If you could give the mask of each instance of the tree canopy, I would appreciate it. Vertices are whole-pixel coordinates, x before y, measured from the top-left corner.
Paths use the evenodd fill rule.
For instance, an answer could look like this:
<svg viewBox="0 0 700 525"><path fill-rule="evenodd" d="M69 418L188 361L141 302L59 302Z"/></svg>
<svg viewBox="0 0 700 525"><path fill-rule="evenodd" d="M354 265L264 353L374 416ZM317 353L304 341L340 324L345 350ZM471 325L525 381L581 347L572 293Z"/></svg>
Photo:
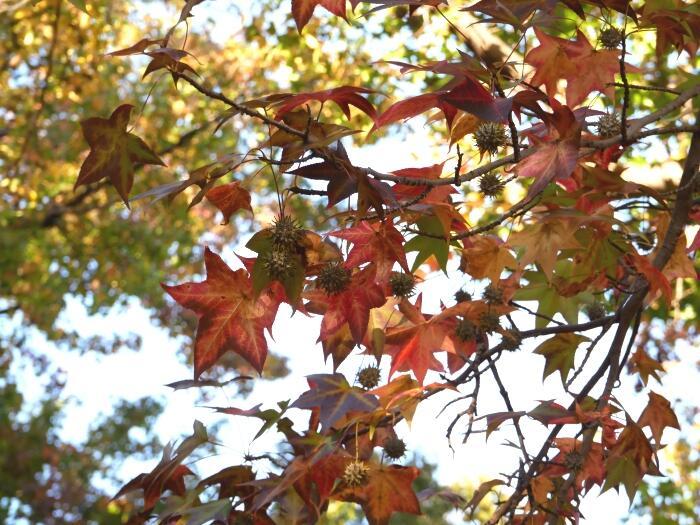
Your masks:
<svg viewBox="0 0 700 525"><path fill-rule="evenodd" d="M683 0L578 0L531 2L504 0L293 0L286 2L11 0L0 6L0 188L0 317L2 397L0 446L11 476L1 477L0 514L53 524L80 521L146 523L327 523L361 519L380 525L426 512L434 524L452 507L488 523L557 524L578 521L582 498L613 488L633 499L641 485L642 504L657 510L653 490L676 494L678 516L695 511L684 489L646 483L660 471L665 430L681 428L672 401L659 394L665 363L675 359L677 345L697 344L698 167L700 163L699 7ZM306 378L307 388L258 405L215 407L232 418L253 418L278 439L277 449L200 477L187 461L220 442L197 420L190 436L161 448L159 464L126 483L116 494L85 496L92 476L122 458L155 451L154 437L135 443L128 431L136 425L148 430L159 408L155 399L116 406L80 448L61 441L53 431L60 411L60 374L33 347L26 334L36 333L71 352L106 352L139 344L138 333L86 340L60 323L68 298L78 298L92 315L139 300L157 324L178 337L193 375L172 388L232 389L245 395L258 379L285 375L284 357L268 353L280 317L307 316L317 320L317 348L289 348L288 352L317 353L318 371ZM406 461L405 433L418 407L442 399L447 419L444 447L467 447L483 435L496 455L500 446L518 451L510 470L463 495L434 483L432 466ZM13 375L18 362L29 362L47 382L46 395L30 418L22 417L22 385ZM525 377L528 399L504 377L524 356L542 369L541 377ZM634 377L643 408L618 387L625 376ZM485 411L485 391L500 396L501 410ZM683 477L694 459L680 444ZM233 14L236 27L220 27L223 10Z"/></svg>

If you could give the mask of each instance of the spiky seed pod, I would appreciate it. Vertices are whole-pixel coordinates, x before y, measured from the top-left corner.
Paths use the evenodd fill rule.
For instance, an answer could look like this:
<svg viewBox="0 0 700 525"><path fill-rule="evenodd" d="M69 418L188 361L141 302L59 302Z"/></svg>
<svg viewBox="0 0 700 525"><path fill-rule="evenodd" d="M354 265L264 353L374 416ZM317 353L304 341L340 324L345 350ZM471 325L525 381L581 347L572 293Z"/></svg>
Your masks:
<svg viewBox="0 0 700 525"><path fill-rule="evenodd" d="M606 314L606 308L601 302L595 302L590 304L585 307L584 312L588 317L592 321L598 320L603 318Z"/></svg>
<svg viewBox="0 0 700 525"><path fill-rule="evenodd" d="M456 336L463 341L467 341L472 340L476 337L477 333L477 328L471 320L467 319L463 319L458 322L455 331Z"/></svg>
<svg viewBox="0 0 700 525"><path fill-rule="evenodd" d="M404 456L407 448L405 442L401 439L397 437L390 437L384 442L383 446L385 455L391 459L397 460Z"/></svg>
<svg viewBox="0 0 700 525"><path fill-rule="evenodd" d="M302 238L303 230L295 220L288 216L283 215L275 219L271 232L272 242L275 247L291 250L297 247Z"/></svg>
<svg viewBox="0 0 700 525"><path fill-rule="evenodd" d="M599 36L599 41L602 46L607 49L617 49L622 42L623 34L621 30L613 26L609 26L602 30Z"/></svg>
<svg viewBox="0 0 700 525"><path fill-rule="evenodd" d="M358 381L362 387L369 390L376 387L379 383L381 377L381 373L379 368L375 366L369 366L362 369L358 374Z"/></svg>
<svg viewBox="0 0 700 525"><path fill-rule="evenodd" d="M267 252L262 255L262 263L270 278L274 280L280 280L290 275L293 268L293 262L292 257L287 250L274 248L268 252Z"/></svg>
<svg viewBox="0 0 700 525"><path fill-rule="evenodd" d="M491 172L488 172L479 178L479 188L482 194L487 197L496 198L502 193L505 186L505 183L499 174Z"/></svg>
<svg viewBox="0 0 700 525"><path fill-rule="evenodd" d="M350 487L356 487L364 485L367 481L369 470L368 466L363 462L358 460L354 460L346 466L342 478L344 484Z"/></svg>
<svg viewBox="0 0 700 525"><path fill-rule="evenodd" d="M508 137L506 132L506 128L501 124L490 122L483 122L474 133L474 138L476 146L482 154L485 153L496 154L500 148L506 145L508 141Z"/></svg>
<svg viewBox="0 0 700 525"><path fill-rule="evenodd" d="M596 124L597 132L598 135L603 138L610 138L620 133L621 129L621 124L619 115L615 113L606 113L600 117Z"/></svg>
<svg viewBox="0 0 700 525"><path fill-rule="evenodd" d="M487 311L482 313L479 318L479 326L484 332L491 333L499 329L501 325L500 326L500 321L499 316L493 313Z"/></svg>
<svg viewBox="0 0 700 525"><path fill-rule="evenodd" d="M502 344L505 350L514 351L518 349L522 341L522 338L519 331L512 329L505 331L502 335Z"/></svg>
<svg viewBox="0 0 700 525"><path fill-rule="evenodd" d="M339 262L333 262L325 265L320 271L317 280L318 286L322 289L329 295L334 295L341 292L346 289L350 281L350 272Z"/></svg>
<svg viewBox="0 0 700 525"><path fill-rule="evenodd" d="M564 459L564 463L566 468L572 471L578 471L582 469L584 461L583 455L578 451L574 450L568 453L567 453Z"/></svg>
<svg viewBox="0 0 700 525"><path fill-rule="evenodd" d="M397 272L392 272L389 282L392 293L395 297L402 297L407 298L411 296L415 293L415 280L412 274Z"/></svg>
<svg viewBox="0 0 700 525"><path fill-rule="evenodd" d="M503 294L503 290L493 285L489 284L484 290L482 296L483 300L490 304L503 303L504 296Z"/></svg>
<svg viewBox="0 0 700 525"><path fill-rule="evenodd" d="M460 289L454 294L454 298L457 303L465 302L470 301L472 300L472 296L466 291L462 289Z"/></svg>

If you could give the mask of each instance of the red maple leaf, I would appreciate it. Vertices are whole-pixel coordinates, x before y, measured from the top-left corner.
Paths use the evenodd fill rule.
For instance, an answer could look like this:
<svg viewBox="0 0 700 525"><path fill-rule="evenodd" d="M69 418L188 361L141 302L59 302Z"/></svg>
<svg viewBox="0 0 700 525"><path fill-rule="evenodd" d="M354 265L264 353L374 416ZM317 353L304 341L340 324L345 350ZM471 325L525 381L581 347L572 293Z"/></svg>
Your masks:
<svg viewBox="0 0 700 525"><path fill-rule="evenodd" d="M234 271L229 268L218 255L207 248L205 254L206 280L200 283L189 283L173 286L162 284L166 292L181 305L195 312L199 318L194 351L194 375L196 379L216 362L226 351L231 350L245 358L258 372L262 371L267 354L267 344L264 332L271 329L281 300L278 296L266 292L256 298L248 271L241 269Z"/></svg>
<svg viewBox="0 0 700 525"><path fill-rule="evenodd" d="M585 100L588 95L594 91L602 92L612 99L614 98L614 88L611 84L614 80L615 74L619 73L619 60L620 50L595 50L579 29L575 43L569 43L567 50L576 71L567 75L566 101L569 106L575 107ZM627 65L627 71L630 72L637 69Z"/></svg>
<svg viewBox="0 0 700 525"><path fill-rule="evenodd" d="M550 103L553 109L553 113L545 113L541 115L549 131L546 138L555 140L540 143L535 153L521 160L513 169L517 175L536 179L534 183L529 190L528 195L536 195L552 181L567 182L577 165L581 133L581 125L572 111L567 106L563 106L554 99L550 99ZM531 139L537 143L541 140L531 133Z"/></svg>
<svg viewBox="0 0 700 525"><path fill-rule="evenodd" d="M431 93L425 93L396 103L391 106L375 120L375 124L370 133L376 129L401 120L405 120L416 116L433 108L441 110L450 129L459 109L472 114L483 120L499 122L505 122L512 107L512 100L507 98L496 98L465 70L463 68L456 70L447 70L457 77L441 90ZM419 70L437 70L437 68L415 68Z"/></svg>
<svg viewBox="0 0 700 525"><path fill-rule="evenodd" d="M548 35L535 27L535 34L541 43L526 55L525 62L534 66L535 72L530 81L531 85L538 86L544 84L547 92L552 97L556 94L558 81L563 79L567 81L566 98L568 106L574 107L581 103L592 91L601 91L611 98L614 98L614 88L611 84L619 70L619 50L595 50L582 32L578 30L576 40L572 41ZM628 65L629 72L638 70Z"/></svg>
<svg viewBox="0 0 700 525"><path fill-rule="evenodd" d="M384 112L378 116L370 133L376 129L400 121L412 118L433 108L440 109L444 114L449 126L451 126L452 119L456 116L457 112L456 108L442 99L442 93L437 92L422 94L396 103L391 106Z"/></svg>
<svg viewBox="0 0 700 525"><path fill-rule="evenodd" d="M456 315L447 310L435 316L427 315L421 312L421 298L419 295L415 305L404 299L399 305L399 309L408 322L387 330L385 342L386 353L392 354L392 363L389 375L390 378L396 371L411 370L422 385L428 370L443 371L443 366L434 356L435 352L444 351L465 357L474 351L473 341L462 341L455 335Z"/></svg>
<svg viewBox="0 0 700 525"><path fill-rule="evenodd" d="M365 88L349 86L344 86L315 92L297 94L283 101L277 110L277 118L294 109L310 101L317 101L323 103L330 100L339 106L347 118L350 118L350 111L349 106L351 105L362 111L373 119L376 117L376 110L369 101L360 95L360 93L365 94L373 93L373 90Z"/></svg>
<svg viewBox="0 0 700 525"><path fill-rule="evenodd" d="M319 341L325 341L343 327L347 323L355 343L361 344L367 329L371 309L380 307L387 301L383 291L376 283L374 267L369 267L353 275L346 289L336 294L330 295L319 289L310 290L304 293L304 297L312 302L306 305L311 312L323 312L324 315L321 326Z"/></svg>
<svg viewBox="0 0 700 525"><path fill-rule="evenodd" d="M347 267L357 267L364 263L373 262L376 266L376 279L381 282L387 279L395 263L398 263L407 273L409 271L405 253L403 246L404 238L391 222L386 221L371 223L367 221L362 221L354 227L332 232L328 235L346 240L354 245L348 256L346 263Z"/></svg>
<svg viewBox="0 0 700 525"><path fill-rule="evenodd" d="M525 57L525 62L534 66L535 72L529 83L536 87L544 84L548 95L552 97L556 94L558 81L577 72L575 67L566 51L566 47L571 43L567 40L548 35L535 26L534 32L541 44L529 51Z"/></svg>

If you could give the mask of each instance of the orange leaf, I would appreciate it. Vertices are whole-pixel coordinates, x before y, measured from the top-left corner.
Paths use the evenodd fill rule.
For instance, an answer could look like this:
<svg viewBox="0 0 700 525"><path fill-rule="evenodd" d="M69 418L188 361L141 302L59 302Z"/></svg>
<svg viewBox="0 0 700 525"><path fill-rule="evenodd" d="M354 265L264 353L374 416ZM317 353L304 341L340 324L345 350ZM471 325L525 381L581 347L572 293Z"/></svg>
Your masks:
<svg viewBox="0 0 700 525"><path fill-rule="evenodd" d="M541 45L529 51L525 57L525 62L534 66L535 73L530 82L533 86L545 85L546 90L550 97L556 94L558 81L565 78L569 75L578 73L576 68L566 52L566 47L570 42L564 39L548 35L535 27L534 31Z"/></svg>
<svg viewBox="0 0 700 525"><path fill-rule="evenodd" d="M576 225L571 221L553 218L551 219L541 218L534 223L525 225L524 229L511 235L508 241L511 245L526 248L519 262L523 266L534 262L540 265L548 279L552 277L558 254L560 250L583 249L575 237Z"/></svg>
<svg viewBox="0 0 700 525"><path fill-rule="evenodd" d="M251 196L249 192L240 186L239 182L233 182L210 189L205 196L213 204L223 213L223 225L228 224L231 215L240 209L246 209L252 212L251 203Z"/></svg>
<svg viewBox="0 0 700 525"><path fill-rule="evenodd" d="M672 302L673 292L669 282L664 273L653 265L649 258L635 253L625 255L625 259L642 275L649 285L649 295L653 301L660 293L664 297L668 304Z"/></svg>
<svg viewBox="0 0 700 525"><path fill-rule="evenodd" d="M463 251L459 269L477 279L488 278L494 283L498 282L501 274L505 267L515 269L517 266L517 262L506 246L497 238L493 236L479 236L471 239L471 245L466 247Z"/></svg>
<svg viewBox="0 0 700 525"><path fill-rule="evenodd" d="M654 440L659 444L664 430L667 427L681 429L676 415L672 409L669 401L662 396L653 392L649 392L649 401L638 421L639 427L650 426Z"/></svg>
<svg viewBox="0 0 700 525"><path fill-rule="evenodd" d="M335 499L359 503L363 509L370 525L387 525L391 516L394 512L403 512L415 514L421 514L418 500L412 488L412 484L419 474L419 470L413 467L392 466L371 466L366 484L359 487L344 488L331 497Z"/></svg>

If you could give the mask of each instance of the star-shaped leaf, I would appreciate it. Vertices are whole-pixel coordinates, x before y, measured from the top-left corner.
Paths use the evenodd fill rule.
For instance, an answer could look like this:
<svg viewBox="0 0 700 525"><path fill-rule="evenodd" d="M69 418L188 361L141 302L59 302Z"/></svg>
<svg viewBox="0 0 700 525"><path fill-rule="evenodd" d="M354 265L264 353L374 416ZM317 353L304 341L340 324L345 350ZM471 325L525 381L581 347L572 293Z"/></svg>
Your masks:
<svg viewBox="0 0 700 525"><path fill-rule="evenodd" d="M181 305L195 312L199 318L194 353L195 379L214 364L226 351L231 350L245 358L258 372L262 371L268 351L264 332L271 329L279 305L281 301L279 297L270 293L264 293L256 297L247 271L242 269L232 271L220 257L207 248L205 254L206 280L200 283L187 283L174 286L162 285L166 292Z"/></svg>
<svg viewBox="0 0 700 525"><path fill-rule="evenodd" d="M558 81L572 74L576 74L577 70L566 51L567 46L571 43L568 40L548 35L535 26L534 31L540 45L530 50L525 57L525 62L533 66L535 72L529 83L536 87L544 84L550 98L556 94Z"/></svg>
<svg viewBox="0 0 700 525"><path fill-rule="evenodd" d="M371 412L380 406L376 397L358 388L351 387L343 375L338 373L332 374L318 374L312 375L307 378L310 390L301 395L291 406L297 408L308 409L319 408L319 420L324 430L330 429L333 425L344 417L349 411L364 412Z"/></svg>
<svg viewBox="0 0 700 525"><path fill-rule="evenodd" d="M380 307L387 301L383 291L375 282L374 269L371 267L353 275L349 284L346 289L338 293L330 295L319 289L311 290L304 293L304 297L315 304L322 305L321 310L324 314L320 334L319 341L325 340L343 327L347 322L353 339L357 344L361 344L368 327L370 313L370 309ZM310 306L309 311L315 311Z"/></svg>
<svg viewBox="0 0 700 525"><path fill-rule="evenodd" d="M556 218L549 218L544 217L531 224L527 224L523 230L512 234L508 240L513 246L525 248L519 263L524 266L533 262L539 264L547 277L551 279L557 260L557 255L561 250L582 249L575 236L577 229L576 225L572 221Z"/></svg>
<svg viewBox="0 0 700 525"><path fill-rule="evenodd" d="M496 237L484 235L475 237L471 239L469 244L463 249L460 265L460 269L466 273L477 279L488 278L494 283L498 281L503 270L507 267L513 269L517 268L517 262L504 243Z"/></svg>
<svg viewBox="0 0 700 525"><path fill-rule="evenodd" d="M445 272L449 255L449 241L447 238L443 224L437 216L426 216L419 219L416 224L420 233L415 236L403 245L406 252L418 251L411 269L413 272L422 264L432 256L434 256L440 267ZM421 235L422 232L427 235Z"/></svg>
<svg viewBox="0 0 700 525"><path fill-rule="evenodd" d="M545 357L546 362L543 374L543 379L557 370L560 374L562 383L565 383L569 373L574 364L576 350L581 343L589 340L587 337L572 333L558 334L539 345L533 352Z"/></svg>
<svg viewBox="0 0 700 525"><path fill-rule="evenodd" d="M595 50L583 33L579 30L575 41L550 36L535 27L535 33L540 43L526 55L525 62L534 66L535 72L530 82L535 86L544 85L549 96L553 97L556 93L558 81L564 78L567 82L566 93L567 104L573 108L583 102L589 94L595 91L603 92L611 98L614 96L614 88L611 84L619 70L619 50ZM638 69L627 64L627 71L632 72Z"/></svg>
<svg viewBox="0 0 700 525"><path fill-rule="evenodd" d="M419 474L419 469L412 467L371 465L365 484L358 487L343 487L331 497L338 500L359 503L363 509L370 525L387 525L392 514L396 512L405 512L415 514L421 514L420 505L411 485Z"/></svg>
<svg viewBox="0 0 700 525"><path fill-rule="evenodd" d="M161 159L156 155L144 141L137 136L127 131L127 127L133 106L129 104L124 104L115 109L109 119L94 117L81 122L83 134L91 149L89 155L82 164L75 187L94 183L104 178L108 178L128 207L128 195L132 187L135 165L144 164L165 165Z"/></svg>
<svg viewBox="0 0 700 525"><path fill-rule="evenodd" d="M649 401L638 421L639 427L650 426L653 437L657 444L660 444L663 431L666 427L681 429L676 415L671 407L670 402L662 396L653 392L649 392Z"/></svg>
<svg viewBox="0 0 700 525"><path fill-rule="evenodd" d="M376 266L377 280L382 281L386 280L390 274L393 266L396 262L407 272L409 271L403 246L404 238L390 222L381 222L371 223L367 221L362 221L354 227L332 232L328 235L346 240L354 245L348 256L345 264L349 267L355 267L368 262L374 262Z"/></svg>
<svg viewBox="0 0 700 525"><path fill-rule="evenodd" d="M247 190L241 187L239 182L233 182L212 188L207 192L206 197L213 204L223 213L223 225L228 224L231 215L240 209L244 209L252 212L251 203L251 195Z"/></svg>
<svg viewBox="0 0 700 525"><path fill-rule="evenodd" d="M639 373L641 381L645 385L647 384L650 376L657 380L658 382L662 382L658 372L664 373L665 371L661 363L657 360L653 359L639 346L636 352L632 356L630 360L633 370Z"/></svg>
<svg viewBox="0 0 700 525"><path fill-rule="evenodd" d="M545 328L557 313L561 314L568 323L577 323L582 304L593 302L594 298L591 293L583 292L568 297L561 294L555 283L550 283L542 272L525 272L523 277L528 280L528 284L514 293L514 300L531 300L538 301L537 318L535 322L535 328ZM569 261L560 261L558 267L564 270L571 269ZM566 275L566 270L561 273Z"/></svg>
<svg viewBox="0 0 700 525"><path fill-rule="evenodd" d="M614 98L614 86L610 85L614 82L614 78L620 69L619 60L620 50L595 50L588 41L583 33L579 29L575 43L569 43L569 53L576 71L567 75L566 101L569 106L574 108L584 101L589 94L595 91L603 92L610 98ZM631 72L637 69L627 65L627 71Z"/></svg>

